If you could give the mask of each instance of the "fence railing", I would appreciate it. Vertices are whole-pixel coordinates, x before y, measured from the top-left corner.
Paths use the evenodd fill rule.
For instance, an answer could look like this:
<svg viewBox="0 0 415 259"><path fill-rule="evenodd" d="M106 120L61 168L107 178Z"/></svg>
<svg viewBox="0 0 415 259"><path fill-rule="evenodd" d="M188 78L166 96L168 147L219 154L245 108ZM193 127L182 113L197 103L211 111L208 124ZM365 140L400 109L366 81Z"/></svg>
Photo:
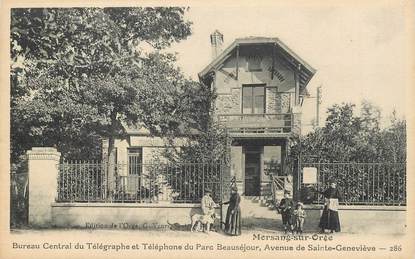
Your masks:
<svg viewBox="0 0 415 259"><path fill-rule="evenodd" d="M301 169L305 167L313 167L317 168L317 174L318 182L316 188L320 190L328 189L328 184L331 179L335 179L343 197L341 204L356 205L406 205L406 163L313 163L302 163L301 165ZM321 194L315 198L315 203L321 204L325 201ZM302 183L302 173L300 173L300 183Z"/></svg>
<svg viewBox="0 0 415 259"><path fill-rule="evenodd" d="M107 198L108 190L108 186L107 184L108 180L107 165L96 161L87 161L83 162L78 161L74 162L64 162L59 164L58 187L57 201L74 202L90 201L93 202L105 201Z"/></svg>
<svg viewBox="0 0 415 259"><path fill-rule="evenodd" d="M209 188L215 201L221 201L223 190L221 182L224 181L223 174L226 167L221 163L191 163L169 164L133 164L138 170L131 170L131 165L121 164L109 165L105 163L82 161L76 162L64 162L59 165L58 190L57 202L126 202L149 203L167 202L180 203L196 203L200 201L204 194L206 189ZM138 172L133 174L130 172Z"/></svg>

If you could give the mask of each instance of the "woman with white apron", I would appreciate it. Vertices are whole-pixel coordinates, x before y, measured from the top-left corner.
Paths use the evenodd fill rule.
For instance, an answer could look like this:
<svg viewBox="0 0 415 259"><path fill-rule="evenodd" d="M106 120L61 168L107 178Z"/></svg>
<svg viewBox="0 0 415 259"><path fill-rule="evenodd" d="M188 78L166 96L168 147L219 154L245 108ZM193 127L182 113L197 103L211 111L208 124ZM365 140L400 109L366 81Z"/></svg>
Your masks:
<svg viewBox="0 0 415 259"><path fill-rule="evenodd" d="M336 185L336 181L332 180L330 182L330 187L323 192L319 192L324 196L325 200L325 205L320 220L319 226L321 230L321 233L324 233L327 228L331 233L336 232L340 232L341 228L340 223L338 211L339 201L343 200L342 199L342 195Z"/></svg>

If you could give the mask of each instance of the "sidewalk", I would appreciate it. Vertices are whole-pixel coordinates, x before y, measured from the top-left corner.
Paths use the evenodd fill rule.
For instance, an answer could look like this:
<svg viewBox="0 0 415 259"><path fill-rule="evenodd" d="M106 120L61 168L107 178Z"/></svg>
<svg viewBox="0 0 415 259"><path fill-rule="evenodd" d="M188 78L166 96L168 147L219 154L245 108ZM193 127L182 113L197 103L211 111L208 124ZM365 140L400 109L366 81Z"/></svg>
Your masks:
<svg viewBox="0 0 415 259"><path fill-rule="evenodd" d="M239 239L252 239L253 235L257 235L257 234L269 236L301 236L298 234L285 233L279 229L273 230L261 228L242 228L242 232L241 236L229 236L221 231L216 232L212 231L208 233L202 232L191 232L187 230L150 230L128 229L70 229L52 228L50 229L15 229L10 231L12 235L40 234L45 235L66 235L71 234L78 235L76 234L99 236L111 236L111 238L131 236L140 237L167 237L207 239L222 237L224 238ZM352 235L360 235L362 234L348 233L336 233L332 234L326 233L327 236L339 236L337 237ZM302 236L310 236L318 234L324 236L323 234L319 234L316 232L307 232L302 234Z"/></svg>

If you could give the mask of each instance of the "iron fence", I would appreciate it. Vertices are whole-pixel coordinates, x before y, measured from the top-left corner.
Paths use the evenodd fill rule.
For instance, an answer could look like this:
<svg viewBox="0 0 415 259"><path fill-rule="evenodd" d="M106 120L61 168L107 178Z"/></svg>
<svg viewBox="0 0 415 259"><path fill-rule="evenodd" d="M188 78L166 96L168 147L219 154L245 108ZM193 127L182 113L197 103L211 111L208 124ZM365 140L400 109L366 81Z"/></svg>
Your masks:
<svg viewBox="0 0 415 259"><path fill-rule="evenodd" d="M396 205L400 206L406 205L406 164L404 163L313 163L303 163L301 165L301 169L305 167L313 167L317 168L317 184L316 188L321 191L328 188L328 183L332 178L336 181L343 197L341 204L356 205ZM324 202L322 195L316 195L314 202L320 204ZM302 172L299 176L300 183L302 183Z"/></svg>
<svg viewBox="0 0 415 259"><path fill-rule="evenodd" d="M59 164L57 201L66 202L85 202L83 201L98 202L105 201L107 198L108 188L107 184L108 179L107 168L106 164L95 161L73 161L69 162L65 161L63 163Z"/></svg>
<svg viewBox="0 0 415 259"><path fill-rule="evenodd" d="M59 165L58 190L57 202L125 202L148 203L168 202L179 203L199 203L207 188L211 189L213 198L217 202L221 201L224 192L221 182L224 181L223 176L226 166L222 163L190 163L168 164L141 164L137 163L121 164L112 165L95 161L76 161L72 162L64 162Z"/></svg>

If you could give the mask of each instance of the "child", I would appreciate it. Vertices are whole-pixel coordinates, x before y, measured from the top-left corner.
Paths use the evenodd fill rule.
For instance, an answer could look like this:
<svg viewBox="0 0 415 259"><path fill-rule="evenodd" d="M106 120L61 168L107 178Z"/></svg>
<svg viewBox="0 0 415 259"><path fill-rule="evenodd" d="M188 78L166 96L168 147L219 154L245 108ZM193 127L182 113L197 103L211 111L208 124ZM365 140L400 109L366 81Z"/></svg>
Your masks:
<svg viewBox="0 0 415 259"><path fill-rule="evenodd" d="M288 228L292 233L294 232L293 221L293 208L294 206L293 201L289 196L289 191L285 191L284 193L284 197L281 201L278 207L281 213L282 217L282 221L284 226L284 231L286 235Z"/></svg>
<svg viewBox="0 0 415 259"><path fill-rule="evenodd" d="M295 217L295 226L297 234L299 233L302 234L303 230L304 218L305 220L306 215L305 211L303 209L303 204L300 202L298 202L296 206L296 211L295 209L293 213Z"/></svg>

